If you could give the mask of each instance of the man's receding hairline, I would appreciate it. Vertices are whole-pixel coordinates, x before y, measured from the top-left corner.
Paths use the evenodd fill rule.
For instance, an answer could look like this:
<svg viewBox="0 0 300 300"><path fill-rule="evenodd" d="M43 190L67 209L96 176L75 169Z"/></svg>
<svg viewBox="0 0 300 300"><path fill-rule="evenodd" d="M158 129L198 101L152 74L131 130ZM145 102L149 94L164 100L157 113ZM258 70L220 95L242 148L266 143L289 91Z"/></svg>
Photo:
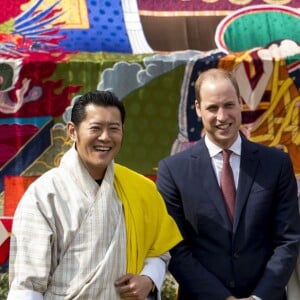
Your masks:
<svg viewBox="0 0 300 300"><path fill-rule="evenodd" d="M229 81L229 82L236 92L236 93L239 99L240 97L240 93L238 84L232 73L222 69L210 69L199 75L198 80L197 78L196 82L200 82L196 85L196 92L198 92L199 93L195 95L197 101L201 102L201 93L204 85L205 85L209 82L214 83L218 82L218 80L226 79L225 80Z"/></svg>

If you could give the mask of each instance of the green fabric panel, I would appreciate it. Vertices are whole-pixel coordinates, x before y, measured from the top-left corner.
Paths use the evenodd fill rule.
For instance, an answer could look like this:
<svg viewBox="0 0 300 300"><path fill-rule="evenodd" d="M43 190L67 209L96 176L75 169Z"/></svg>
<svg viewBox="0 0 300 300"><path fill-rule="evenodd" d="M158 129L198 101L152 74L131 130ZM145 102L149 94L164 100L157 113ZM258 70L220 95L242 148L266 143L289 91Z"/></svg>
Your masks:
<svg viewBox="0 0 300 300"><path fill-rule="evenodd" d="M185 66L181 66L155 79L129 95L123 100L125 105L127 114L125 124L125 130L124 143L116 161L144 174L154 174L159 160L170 154L172 145L177 136L178 130L178 110L180 98L180 90Z"/></svg>
<svg viewBox="0 0 300 300"><path fill-rule="evenodd" d="M296 16L281 12L271 11L253 12L242 15L234 20L228 26L224 34L224 41L229 51L236 52L244 51L256 47L263 47L276 40L287 39L293 40L300 43L300 18Z"/></svg>

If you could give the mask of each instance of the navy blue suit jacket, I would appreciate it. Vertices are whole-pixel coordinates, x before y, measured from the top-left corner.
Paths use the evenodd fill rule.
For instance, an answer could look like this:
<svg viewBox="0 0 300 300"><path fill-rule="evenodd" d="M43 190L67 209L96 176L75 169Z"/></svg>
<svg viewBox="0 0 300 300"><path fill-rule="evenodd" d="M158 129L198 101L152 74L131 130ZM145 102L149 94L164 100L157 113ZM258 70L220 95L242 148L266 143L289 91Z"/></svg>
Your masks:
<svg viewBox="0 0 300 300"><path fill-rule="evenodd" d="M157 186L166 202L168 210L177 223L185 240L171 250L172 257L170 262L169 269L179 284L179 298L186 300L223 300L230 295L241 298L256 295L265 300L285 299L285 287L292 272L296 262L300 237L300 226L297 195L297 185L291 161L288 155L280 150L251 142L243 138L242 143L240 171L236 200L234 223L230 222L206 145L203 138L189 149L171 156L160 161L158 168Z"/></svg>

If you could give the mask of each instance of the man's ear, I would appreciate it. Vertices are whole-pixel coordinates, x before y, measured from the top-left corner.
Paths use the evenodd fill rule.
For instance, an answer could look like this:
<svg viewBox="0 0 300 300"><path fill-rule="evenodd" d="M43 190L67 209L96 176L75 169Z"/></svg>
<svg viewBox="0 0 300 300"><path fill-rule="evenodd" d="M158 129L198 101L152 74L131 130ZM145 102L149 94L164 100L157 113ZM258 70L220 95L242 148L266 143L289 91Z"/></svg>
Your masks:
<svg viewBox="0 0 300 300"><path fill-rule="evenodd" d="M241 107L242 110L243 108L243 106L244 100L242 96L239 96L239 104Z"/></svg>
<svg viewBox="0 0 300 300"><path fill-rule="evenodd" d="M76 141L77 139L77 133L74 123L70 121L70 122L67 123L67 132L69 136L72 140L72 141Z"/></svg>
<svg viewBox="0 0 300 300"><path fill-rule="evenodd" d="M195 110L198 117L201 118L201 113L200 104L198 100L196 98L195 103Z"/></svg>

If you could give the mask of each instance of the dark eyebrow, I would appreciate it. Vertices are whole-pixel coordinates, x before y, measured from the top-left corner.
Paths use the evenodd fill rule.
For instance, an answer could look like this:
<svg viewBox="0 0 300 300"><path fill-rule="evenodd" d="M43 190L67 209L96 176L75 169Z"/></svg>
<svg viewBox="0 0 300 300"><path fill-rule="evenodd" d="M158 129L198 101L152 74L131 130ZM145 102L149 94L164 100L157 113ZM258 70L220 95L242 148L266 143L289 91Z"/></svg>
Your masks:
<svg viewBox="0 0 300 300"><path fill-rule="evenodd" d="M111 125L117 125L121 126L121 122L119 121L111 121L113 122L109 122L106 124ZM100 125L100 126L106 123L106 122L93 122L89 124L90 126L95 125Z"/></svg>
<svg viewBox="0 0 300 300"><path fill-rule="evenodd" d="M216 104L210 104L205 107L203 108L205 109L209 109L214 108L219 106Z"/></svg>
<svg viewBox="0 0 300 300"><path fill-rule="evenodd" d="M121 126L121 122L117 121L113 122L110 122L109 125L116 125Z"/></svg>

